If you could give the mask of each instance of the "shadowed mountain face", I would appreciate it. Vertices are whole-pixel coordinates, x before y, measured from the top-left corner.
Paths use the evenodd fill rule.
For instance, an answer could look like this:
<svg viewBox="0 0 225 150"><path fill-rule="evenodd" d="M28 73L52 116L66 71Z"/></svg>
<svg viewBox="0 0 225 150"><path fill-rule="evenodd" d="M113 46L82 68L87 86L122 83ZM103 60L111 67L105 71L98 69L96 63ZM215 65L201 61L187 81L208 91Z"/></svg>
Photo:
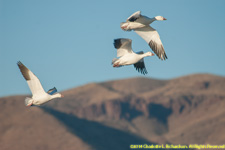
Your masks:
<svg viewBox="0 0 225 150"><path fill-rule="evenodd" d="M113 128L97 122L79 118L71 114L67 114L45 106L39 107L34 106L32 107L26 107L23 102L25 98L24 96L13 96L11 97L0 98L0 105L1 111L0 118L1 122L0 127L0 144L1 150L31 150L45 150L49 149L72 150L76 149L89 150L95 149L98 150L112 150L116 149L121 150L126 150L130 149L130 144L155 144L141 137L131 133Z"/></svg>
<svg viewBox="0 0 225 150"><path fill-rule="evenodd" d="M102 150L113 150L117 149L126 150L130 149L129 145L134 144L142 144L144 143L149 144L153 144L143 138L141 138L130 133L126 132L116 129L108 127L100 123L92 121L89 121L85 119L81 119L73 115L69 115L55 110L51 108L45 107L42 108L48 113L52 115L65 125L65 126L70 132L71 133L79 137L83 141L95 149Z"/></svg>
<svg viewBox="0 0 225 150"><path fill-rule="evenodd" d="M144 78L136 78L98 83L93 83L72 89L63 92L64 98L54 100L41 107L30 107L28 108L24 106L24 96L17 96L0 98L0 108L1 112L0 117L1 122L0 127L0 147L3 149L36 149L40 150L49 149L96 149L100 150L107 149L129 149L130 144L140 144L151 143L166 144L170 143L175 144L224 144L225 134L225 78L206 74L200 74L186 76L170 80L159 80Z"/></svg>

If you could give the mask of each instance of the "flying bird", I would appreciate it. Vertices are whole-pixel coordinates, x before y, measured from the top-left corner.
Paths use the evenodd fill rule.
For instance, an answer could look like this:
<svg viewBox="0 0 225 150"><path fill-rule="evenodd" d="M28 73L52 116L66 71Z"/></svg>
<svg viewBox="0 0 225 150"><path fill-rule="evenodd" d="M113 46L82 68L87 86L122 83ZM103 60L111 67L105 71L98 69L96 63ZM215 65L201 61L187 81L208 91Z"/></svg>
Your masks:
<svg viewBox="0 0 225 150"><path fill-rule="evenodd" d="M113 67L119 67L127 65L134 65L134 66L138 72L140 72L145 75L146 74L148 73L145 66L144 61L144 57L150 56L154 56L155 55L151 52L144 53L143 51L137 52L138 53L133 52L131 45L132 41L131 39L119 38L114 40L114 46L117 50L117 57L119 58L114 58L112 61Z"/></svg>
<svg viewBox="0 0 225 150"><path fill-rule="evenodd" d="M25 105L27 106L31 106L35 105L39 106L53 99L58 98L65 97L62 94L58 93L57 94L57 89L55 87L51 89L46 93L43 88L41 84L39 79L24 65L19 61L17 64L23 76L27 82L30 89L32 93L32 98L26 97L25 100Z"/></svg>
<svg viewBox="0 0 225 150"><path fill-rule="evenodd" d="M126 21L127 22L122 22L120 25L121 29L125 31L129 31L133 30L147 42L150 47L159 58L159 59L163 60L167 59L167 56L164 50L163 44L162 43L160 39L160 37L158 33L155 29L150 26L151 23L157 20L168 20L161 16L158 16L151 18L141 15L141 11L137 11L129 17L128 18Z"/></svg>

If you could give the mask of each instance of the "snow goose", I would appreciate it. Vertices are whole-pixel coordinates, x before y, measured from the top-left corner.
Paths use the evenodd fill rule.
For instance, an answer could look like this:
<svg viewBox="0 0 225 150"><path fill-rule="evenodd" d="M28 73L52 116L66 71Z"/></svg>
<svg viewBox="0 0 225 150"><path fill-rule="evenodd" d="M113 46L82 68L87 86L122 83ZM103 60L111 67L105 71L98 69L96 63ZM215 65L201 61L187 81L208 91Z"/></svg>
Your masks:
<svg viewBox="0 0 225 150"><path fill-rule="evenodd" d="M113 67L119 67L127 65L131 65L133 64L137 71L140 72L145 75L146 73L147 75L147 71L145 67L144 60L143 58L149 56L153 56L154 54L150 52L144 53L141 51L136 53L132 51L131 44L132 40L123 38L119 38L114 40L114 46L117 50L117 57L120 57L118 58L114 58L112 61Z"/></svg>
<svg viewBox="0 0 225 150"><path fill-rule="evenodd" d="M27 82L30 89L32 93L32 98L26 97L25 100L25 105L28 106L36 105L39 106L55 98L59 98L63 97L63 95L59 93L57 93L57 89L55 87L51 89L46 93L43 88L38 78L24 65L19 61L17 64L23 76Z"/></svg>
<svg viewBox="0 0 225 150"><path fill-rule="evenodd" d="M164 48L159 35L157 31L148 24L150 24L155 21L158 20L166 20L165 18L161 16L157 16L152 18L148 18L147 16L143 16L140 11L137 11L129 17L128 18L126 21L127 22L122 22L120 26L124 31L129 31L133 30L147 42L150 47L158 57L162 60L168 59L167 58L167 56L164 50Z"/></svg>

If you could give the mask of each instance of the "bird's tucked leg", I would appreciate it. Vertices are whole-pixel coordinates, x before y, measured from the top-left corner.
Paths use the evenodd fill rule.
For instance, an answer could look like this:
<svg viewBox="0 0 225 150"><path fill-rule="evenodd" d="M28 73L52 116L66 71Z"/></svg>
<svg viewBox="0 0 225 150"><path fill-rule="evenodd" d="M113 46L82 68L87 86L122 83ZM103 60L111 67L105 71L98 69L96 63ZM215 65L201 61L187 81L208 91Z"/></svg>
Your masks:
<svg viewBox="0 0 225 150"><path fill-rule="evenodd" d="M119 63L115 63L114 65L113 63L113 67L120 67Z"/></svg>
<svg viewBox="0 0 225 150"><path fill-rule="evenodd" d="M120 28L121 26L121 29L126 31L130 31L129 26L128 28L129 24L130 23L124 22L126 23L122 22Z"/></svg>

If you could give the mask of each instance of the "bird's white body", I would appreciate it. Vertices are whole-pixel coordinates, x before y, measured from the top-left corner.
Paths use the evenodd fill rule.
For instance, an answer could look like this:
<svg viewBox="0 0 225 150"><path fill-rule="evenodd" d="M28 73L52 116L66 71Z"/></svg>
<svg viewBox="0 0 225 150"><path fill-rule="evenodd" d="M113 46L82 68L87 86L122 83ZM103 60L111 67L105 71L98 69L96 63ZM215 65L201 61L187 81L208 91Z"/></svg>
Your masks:
<svg viewBox="0 0 225 150"><path fill-rule="evenodd" d="M32 98L27 97L25 100L25 105L28 106L36 105L39 106L51 100L56 98L60 98L64 96L59 93L54 93L57 91L56 88L51 89L46 93L43 88L38 78L24 65L20 62L17 63L17 64L22 74L27 82L28 85L32 93Z"/></svg>
<svg viewBox="0 0 225 150"><path fill-rule="evenodd" d="M142 51L137 53L133 52L132 47L131 49L131 44L132 40L128 39L124 39L120 38L121 39L115 39L114 42L114 46L117 50L117 57L119 58L114 58L112 61L113 67L119 67L127 65L134 65L135 68L139 71L144 74L147 74L147 71L145 67L143 58L149 56L153 56L154 54L150 52L144 53Z"/></svg>
<svg viewBox="0 0 225 150"><path fill-rule="evenodd" d="M123 29L125 31L129 31L133 30L147 42L150 47L158 57L162 60L168 59L167 58L166 53L165 53L163 45L160 39L160 37L157 31L149 25L153 22L157 20L166 20L165 18L161 16L157 16L153 18L150 18L146 16L141 15L141 11L137 11L129 17L128 18L126 21L127 22L122 22L120 25L122 30Z"/></svg>
<svg viewBox="0 0 225 150"><path fill-rule="evenodd" d="M138 62L145 57L148 56L146 53L142 54L137 54L133 52L134 53L128 53L122 56L116 61L114 62L116 63L120 63L118 64L122 66L127 65L132 65Z"/></svg>
<svg viewBox="0 0 225 150"><path fill-rule="evenodd" d="M121 25L121 27L124 27L124 30L128 31L135 30L136 29L145 27L147 25L137 22L122 22Z"/></svg>
<svg viewBox="0 0 225 150"><path fill-rule="evenodd" d="M45 94L38 96L32 96L32 98L26 97L30 100L26 102L25 100L25 105L27 105L31 104L32 101L32 105L36 105L39 106L50 101L51 100L57 98L61 98L62 96L61 94L57 93L53 95L50 95L46 93L47 94Z"/></svg>

